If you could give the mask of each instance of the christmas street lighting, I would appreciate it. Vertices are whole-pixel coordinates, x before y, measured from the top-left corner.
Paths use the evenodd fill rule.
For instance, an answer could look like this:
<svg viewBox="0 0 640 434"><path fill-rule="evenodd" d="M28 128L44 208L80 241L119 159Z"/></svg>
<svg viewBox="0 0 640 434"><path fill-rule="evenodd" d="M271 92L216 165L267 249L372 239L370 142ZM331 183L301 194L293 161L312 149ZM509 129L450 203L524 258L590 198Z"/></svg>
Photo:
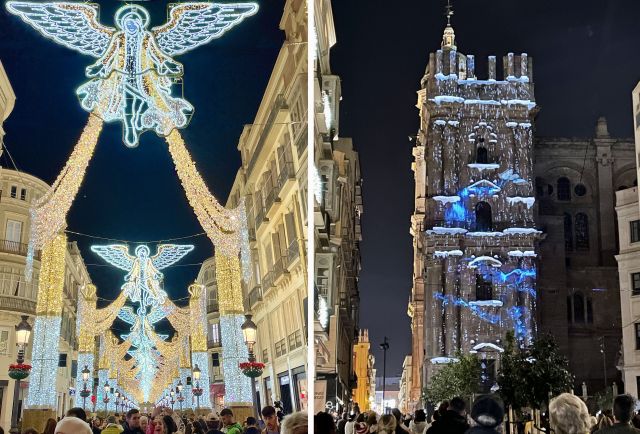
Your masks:
<svg viewBox="0 0 640 434"><path fill-rule="evenodd" d="M16 333L16 344L18 348L17 358L15 368L9 370L10 377L16 379L13 400L13 407L11 419L11 428L9 432L12 434L19 434L18 421L19 395L21 380L28 377L30 368L30 365L24 365L24 354L31 334L32 328L27 321L28 317L23 315L21 318L21 322L15 327Z"/></svg>
<svg viewBox="0 0 640 434"><path fill-rule="evenodd" d="M246 314L244 323L241 325L244 341L248 349L248 360L250 365L255 364L256 362L256 358L254 352L254 346L257 340L257 325L252 320L252 314ZM256 392L255 377L252 376L256 374L261 375L262 372L259 373L253 369L249 369L244 373L250 378L251 384L252 402L253 406L254 416L256 416L258 412L256 406ZM251 372L251 376L246 374Z"/></svg>

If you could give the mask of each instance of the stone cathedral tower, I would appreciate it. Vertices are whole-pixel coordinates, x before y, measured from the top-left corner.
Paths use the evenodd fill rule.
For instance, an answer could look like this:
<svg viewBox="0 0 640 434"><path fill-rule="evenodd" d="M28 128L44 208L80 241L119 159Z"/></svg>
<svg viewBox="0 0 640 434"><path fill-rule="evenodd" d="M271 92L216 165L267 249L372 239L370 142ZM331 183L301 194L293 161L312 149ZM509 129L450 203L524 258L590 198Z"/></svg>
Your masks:
<svg viewBox="0 0 640 434"><path fill-rule="evenodd" d="M476 73L474 56L457 53L454 31L449 22L444 32L441 49L431 54L418 96L420 127L413 152L415 180L415 210L412 219L412 233L414 241L414 282L409 307L413 336L413 379L411 402L418 403L422 389L439 365L453 362L457 353L478 353L483 360L483 384L487 390L495 384L495 363L503 349L506 332L513 331L519 345L527 345L535 333L537 243L542 233L536 229L533 177L533 121L537 112L532 75L532 59L524 53L517 55L510 53L503 57L503 76L498 77L495 56L489 56L486 71Z"/></svg>

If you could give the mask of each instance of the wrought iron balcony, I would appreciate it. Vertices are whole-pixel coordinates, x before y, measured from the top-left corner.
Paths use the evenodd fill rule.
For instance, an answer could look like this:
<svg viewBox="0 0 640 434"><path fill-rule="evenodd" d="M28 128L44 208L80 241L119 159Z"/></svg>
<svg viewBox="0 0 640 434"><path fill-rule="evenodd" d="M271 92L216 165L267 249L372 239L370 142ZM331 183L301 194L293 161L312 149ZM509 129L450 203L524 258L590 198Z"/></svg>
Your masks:
<svg viewBox="0 0 640 434"><path fill-rule="evenodd" d="M249 293L248 298L250 307L252 307L257 303L263 299L262 296L262 288L260 285L256 285Z"/></svg>
<svg viewBox="0 0 640 434"><path fill-rule="evenodd" d="M8 240L0 240L0 253L8 253L15 254L23 256L27 256L28 249L28 245L26 244ZM40 251L36 251L34 257L35 260L40 260Z"/></svg>

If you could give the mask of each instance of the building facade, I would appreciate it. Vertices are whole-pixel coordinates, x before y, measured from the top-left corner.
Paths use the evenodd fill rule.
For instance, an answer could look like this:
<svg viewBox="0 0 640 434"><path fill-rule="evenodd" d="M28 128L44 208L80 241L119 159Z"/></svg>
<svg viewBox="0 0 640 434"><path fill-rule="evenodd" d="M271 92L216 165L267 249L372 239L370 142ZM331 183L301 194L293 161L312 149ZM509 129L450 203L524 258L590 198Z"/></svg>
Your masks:
<svg viewBox="0 0 640 434"><path fill-rule="evenodd" d="M362 195L362 183L358 153L355 149L351 139L340 137L339 130L341 90L340 78L331 72L330 51L336 40L331 4L330 0L315 0L315 20L314 27L317 43L315 59L314 84L315 117L314 146L314 172L309 180L313 190L314 207L315 271L315 333L317 381L322 383L318 390L326 390L325 400L340 411L352 401L352 390L358 389L353 363L353 348L359 333L359 308L360 300L358 284L360 269L360 253L359 244L362 239L361 218L363 212Z"/></svg>
<svg viewBox="0 0 640 434"><path fill-rule="evenodd" d="M640 179L640 81L632 92L633 113L634 125L635 150L636 168L637 174L636 179ZM640 202L640 191L639 193L639 204Z"/></svg>
<svg viewBox="0 0 640 434"><path fill-rule="evenodd" d="M535 146L535 183L539 223L546 236L541 245L539 284L539 332L553 334L563 353L568 357L571 371L575 376L575 390L580 390L584 381L590 394L598 392L616 380L620 389L622 377L618 368L622 337L620 304L621 294L615 255L622 246L622 238L618 239L618 226L615 211L615 192L637 184L633 140L610 137L605 118L599 118L592 138L537 138ZM600 355L600 357L582 357L587 353Z"/></svg>
<svg viewBox="0 0 640 434"><path fill-rule="evenodd" d="M222 363L222 345L220 325L220 317L218 301L218 291L215 272L215 258L209 258L203 262L196 281L206 287L207 301L207 309L206 313L207 317L207 346L210 384L209 389L211 403L213 404L213 410L218 412L225 408L224 394L225 390Z"/></svg>
<svg viewBox="0 0 640 434"><path fill-rule="evenodd" d="M256 379L259 406L271 405L280 400L286 413L307 408L307 343L306 311L308 270L306 265L307 189L307 46L307 10L304 0L286 0L279 28L284 31L285 38L253 124L244 127L238 147L241 154L242 166L237 173L227 205L233 207L244 201L247 211L248 228L252 258L252 279L244 288L246 304L258 328L255 350L257 360L266 364L263 375Z"/></svg>
<svg viewBox="0 0 640 434"><path fill-rule="evenodd" d="M2 145L5 132L2 125L11 113L14 107L16 98L15 94L1 62L0 63L0 145ZM0 149L0 156L2 151Z"/></svg>
<svg viewBox="0 0 640 434"><path fill-rule="evenodd" d="M420 125L414 149L415 207L411 229L414 240L414 281L409 307L412 324L412 380L409 403L419 402L421 389L442 364L454 362L458 353L476 353L484 360L483 387L487 392L495 384L496 368L507 332L512 332L519 345L528 345L536 330L537 246L541 233L536 227L533 181L533 122L537 111L533 86L532 61L526 54L516 55L510 53L502 58L503 77L497 77L496 57L488 56L488 69L481 78L476 77L474 56L461 54L457 50L453 27L449 23L445 29L440 50L431 54L418 96Z"/></svg>
<svg viewBox="0 0 640 434"><path fill-rule="evenodd" d="M4 233L0 245L0 365L5 366L15 362L17 355L17 348L15 344L15 327L21 320L21 316L27 315L31 324L35 316L40 264L38 253L34 261L34 273L31 282L25 282L24 274L30 225L30 217L29 210L32 203L44 194L49 187L45 182L31 175L5 168L0 168L0 220ZM79 288L91 281L76 242L68 242L65 261L64 300L63 304L56 389L57 393L57 414L62 415L70 408L74 406L76 373L78 369L77 358L76 313ZM10 379L5 368L0 373L0 426L10 427L15 381ZM20 403L27 396L29 382L28 378L21 383L22 389L19 395ZM25 357L26 363L30 363L31 342L26 350Z"/></svg>
<svg viewBox="0 0 640 434"><path fill-rule="evenodd" d="M622 327L623 355L621 363L625 392L637 397L640 390L640 303L637 302L640 298L640 208L638 202L638 187L616 191L616 207L620 248L617 258L620 287L620 300Z"/></svg>
<svg viewBox="0 0 640 434"><path fill-rule="evenodd" d="M352 391L354 406L357 405L361 412L368 411L372 407L375 395L375 372L374 365L375 359L370 350L371 346L368 335L368 329L362 329L359 333L357 341L354 346L353 351L353 360L354 372L357 379L357 387Z"/></svg>
<svg viewBox="0 0 640 434"><path fill-rule="evenodd" d="M412 379L411 377L412 373L412 356L407 354L403 362L401 379L400 380L400 388L398 396L398 407L403 414L410 414L414 412L416 408L415 403L410 400L410 395Z"/></svg>

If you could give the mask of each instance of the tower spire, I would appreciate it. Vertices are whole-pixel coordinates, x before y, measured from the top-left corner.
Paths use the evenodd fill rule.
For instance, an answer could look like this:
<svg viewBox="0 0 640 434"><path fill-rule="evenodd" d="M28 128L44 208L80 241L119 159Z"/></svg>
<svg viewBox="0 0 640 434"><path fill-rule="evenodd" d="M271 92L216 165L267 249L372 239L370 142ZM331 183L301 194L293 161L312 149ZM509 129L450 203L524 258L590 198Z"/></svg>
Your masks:
<svg viewBox="0 0 640 434"><path fill-rule="evenodd" d="M455 33L453 28L451 25L451 17L454 13L453 7L451 3L451 0L447 0L447 4L445 7L445 15L447 18L447 24L444 31L443 36L442 45L441 43L442 48L446 48L456 50L457 48L455 44Z"/></svg>

